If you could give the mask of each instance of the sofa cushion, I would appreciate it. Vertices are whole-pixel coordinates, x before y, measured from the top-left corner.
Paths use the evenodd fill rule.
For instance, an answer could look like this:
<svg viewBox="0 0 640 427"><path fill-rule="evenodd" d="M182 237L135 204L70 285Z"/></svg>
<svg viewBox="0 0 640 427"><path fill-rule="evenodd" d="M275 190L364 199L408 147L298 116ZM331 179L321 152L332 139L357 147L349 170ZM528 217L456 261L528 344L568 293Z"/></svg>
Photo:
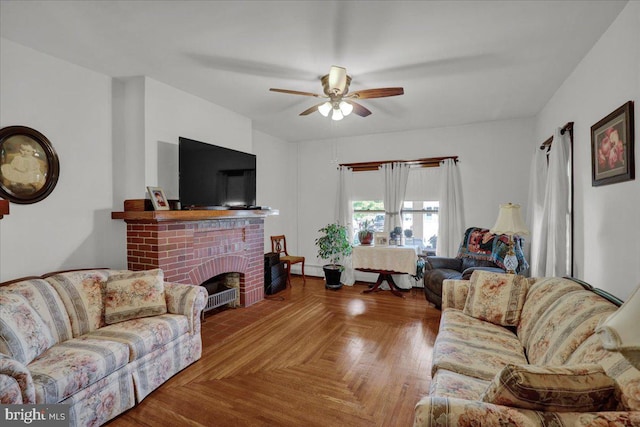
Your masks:
<svg viewBox="0 0 640 427"><path fill-rule="evenodd" d="M568 279L556 277L550 277L546 278L539 278L529 288L523 307L517 330L518 336L524 347L529 346L532 333L538 322L542 320L543 314L558 298L567 293L584 289L581 285Z"/></svg>
<svg viewBox="0 0 640 427"><path fill-rule="evenodd" d="M115 341L125 344L129 347L129 361L134 361L164 346L168 343L189 332L189 324L188 319L185 315L166 314L157 316L135 319L128 321L118 323L101 328L86 335L87 338Z"/></svg>
<svg viewBox="0 0 640 427"><path fill-rule="evenodd" d="M486 380L492 380L496 374L508 363L519 364L526 364L527 361L520 343L514 333L503 327L471 317L456 309L446 309L442 314L439 332L434 345L432 367L432 376L440 369L444 369L465 375Z"/></svg>
<svg viewBox="0 0 640 427"><path fill-rule="evenodd" d="M429 392L429 396L450 397L471 400L479 400L484 391L486 390L490 382L488 381L463 375L444 369L439 369L431 381Z"/></svg>
<svg viewBox="0 0 640 427"><path fill-rule="evenodd" d="M499 273L477 270L472 273L468 295L463 312L473 317L503 326L514 326L518 324L528 287L528 282L526 278L520 275Z"/></svg>
<svg viewBox="0 0 640 427"><path fill-rule="evenodd" d="M78 337L105 325L104 320L104 308L103 297L106 280L109 276L109 270L82 270L55 274L44 279L55 287L65 306L70 318L73 336Z"/></svg>
<svg viewBox="0 0 640 427"><path fill-rule="evenodd" d="M34 381L36 396L36 403L41 404L46 403L50 404L57 403L125 366L129 358L129 351L127 346L121 343L87 338L82 337L70 340L56 345L45 352L28 366Z"/></svg>
<svg viewBox="0 0 640 427"><path fill-rule="evenodd" d="M167 311L164 289L164 276L161 269L153 270L112 274L107 281L105 303L105 324L112 324L124 321L143 317L154 316L166 313Z"/></svg>
<svg viewBox="0 0 640 427"><path fill-rule="evenodd" d="M586 290L580 290L565 294L556 299L544 313L531 331L531 337L529 343L525 348L529 363L541 365L559 365L565 363L570 356L581 343L592 335L600 320L609 315L616 310L616 306L590 291Z"/></svg>
<svg viewBox="0 0 640 427"><path fill-rule="evenodd" d="M18 282L0 288L0 292L6 292L17 293L26 298L31 306L40 316L47 325L56 343L65 341L72 338L72 331L68 313L60 297L51 284L42 279L32 279Z"/></svg>
<svg viewBox="0 0 640 427"><path fill-rule="evenodd" d="M613 380L607 376L601 366L596 364L589 364L559 367L509 364L498 373L482 395L480 400L490 403L507 406L534 410L560 412L585 412L605 410L611 409L612 400L615 384Z"/></svg>
<svg viewBox="0 0 640 427"><path fill-rule="evenodd" d="M12 357L21 363L26 365L49 348L54 345L55 341L48 327L37 312L31 307L26 298L19 294L4 292L0 294L0 352Z"/></svg>
<svg viewBox="0 0 640 427"><path fill-rule="evenodd" d="M607 375L615 381L616 385L616 397L615 399L618 403L617 411L640 411L640 371L632 366L620 353L609 351L603 348L600 337L594 334L582 343L571 355L567 361L567 365L575 364L596 363L602 366Z"/></svg>

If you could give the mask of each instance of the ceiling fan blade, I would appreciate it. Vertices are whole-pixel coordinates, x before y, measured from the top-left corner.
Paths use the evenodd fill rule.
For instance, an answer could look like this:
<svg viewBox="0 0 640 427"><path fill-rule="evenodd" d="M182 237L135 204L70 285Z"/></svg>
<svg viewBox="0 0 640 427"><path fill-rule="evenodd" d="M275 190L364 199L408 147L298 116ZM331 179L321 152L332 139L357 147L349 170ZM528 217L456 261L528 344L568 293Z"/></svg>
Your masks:
<svg viewBox="0 0 640 427"><path fill-rule="evenodd" d="M365 107L351 100L343 100L353 106L353 113L354 113L362 117L365 117L373 113Z"/></svg>
<svg viewBox="0 0 640 427"><path fill-rule="evenodd" d="M349 98L362 99L366 99L386 97L402 95L405 93L402 87L390 87L392 88L387 88L367 89L354 92L348 95Z"/></svg>
<svg viewBox="0 0 640 427"><path fill-rule="evenodd" d="M347 73L345 68L336 66L332 66L330 70L329 77L329 88L332 93L334 91L338 94L342 94L345 90L347 82Z"/></svg>
<svg viewBox="0 0 640 427"><path fill-rule="evenodd" d="M322 97L321 95L313 93L307 92L297 91L284 89L270 88L269 90L271 91L288 94L298 95L307 96L318 97Z"/></svg>
<svg viewBox="0 0 640 427"><path fill-rule="evenodd" d="M324 102L319 104L318 104L311 107L299 114L301 116L305 116L310 114L316 111L318 111L318 108L319 106L324 104Z"/></svg>

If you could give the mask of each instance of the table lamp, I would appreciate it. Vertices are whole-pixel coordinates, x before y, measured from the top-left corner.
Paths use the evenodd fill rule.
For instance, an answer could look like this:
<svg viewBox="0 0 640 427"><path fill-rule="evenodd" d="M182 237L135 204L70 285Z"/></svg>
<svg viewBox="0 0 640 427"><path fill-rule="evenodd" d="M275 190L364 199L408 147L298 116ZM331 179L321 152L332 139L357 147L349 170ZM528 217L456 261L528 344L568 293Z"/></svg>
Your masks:
<svg viewBox="0 0 640 427"><path fill-rule="evenodd" d="M508 203L500 205L499 214L496 223L490 230L490 232L497 235L502 234L509 236L509 248L504 260L504 265L507 269L507 273L514 274L518 266L518 260L513 249L514 245L513 235L528 235L529 233L521 215L520 205Z"/></svg>
<svg viewBox="0 0 640 427"><path fill-rule="evenodd" d="M632 295L617 311L612 314L600 325L596 328L596 332L599 336L605 349L620 352L627 361L636 368L640 370L640 333L637 326L640 322L640 285Z"/></svg>

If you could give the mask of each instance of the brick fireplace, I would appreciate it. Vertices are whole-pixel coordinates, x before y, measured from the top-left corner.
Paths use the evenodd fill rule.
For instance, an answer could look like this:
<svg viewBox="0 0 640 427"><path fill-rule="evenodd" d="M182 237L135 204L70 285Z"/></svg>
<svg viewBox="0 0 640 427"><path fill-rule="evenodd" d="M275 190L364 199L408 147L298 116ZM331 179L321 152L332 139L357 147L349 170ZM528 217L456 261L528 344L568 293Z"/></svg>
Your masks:
<svg viewBox="0 0 640 427"><path fill-rule="evenodd" d="M226 273L240 273L240 306L249 306L258 302L264 298L264 213L260 211L227 212L228 218L221 212L183 211L128 211L123 212L113 212L112 219L124 219L127 223L127 260L129 270L142 270L160 268L164 271L166 281L195 285L199 285L216 276Z"/></svg>

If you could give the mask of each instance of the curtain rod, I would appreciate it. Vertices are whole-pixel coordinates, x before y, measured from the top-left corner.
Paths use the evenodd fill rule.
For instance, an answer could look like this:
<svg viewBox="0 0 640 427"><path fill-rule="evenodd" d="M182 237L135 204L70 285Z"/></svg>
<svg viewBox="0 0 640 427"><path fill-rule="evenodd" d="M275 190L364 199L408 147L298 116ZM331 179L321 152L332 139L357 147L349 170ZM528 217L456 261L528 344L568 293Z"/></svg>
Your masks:
<svg viewBox="0 0 640 427"><path fill-rule="evenodd" d="M566 131L569 131L572 138L573 128L574 122L568 122L562 127L560 132L563 136ZM553 136L551 136L551 137L544 141L539 148L542 150L551 146L553 140Z"/></svg>
<svg viewBox="0 0 640 427"><path fill-rule="evenodd" d="M375 161L351 163L343 163L338 165L341 167L351 167L353 172L377 170L382 164L391 163L402 163L407 164L411 167L420 167L424 168L431 167L438 167L441 161L447 159L453 159L457 164L458 160L458 156L447 156L443 157L437 157L425 158L414 160L391 160Z"/></svg>

